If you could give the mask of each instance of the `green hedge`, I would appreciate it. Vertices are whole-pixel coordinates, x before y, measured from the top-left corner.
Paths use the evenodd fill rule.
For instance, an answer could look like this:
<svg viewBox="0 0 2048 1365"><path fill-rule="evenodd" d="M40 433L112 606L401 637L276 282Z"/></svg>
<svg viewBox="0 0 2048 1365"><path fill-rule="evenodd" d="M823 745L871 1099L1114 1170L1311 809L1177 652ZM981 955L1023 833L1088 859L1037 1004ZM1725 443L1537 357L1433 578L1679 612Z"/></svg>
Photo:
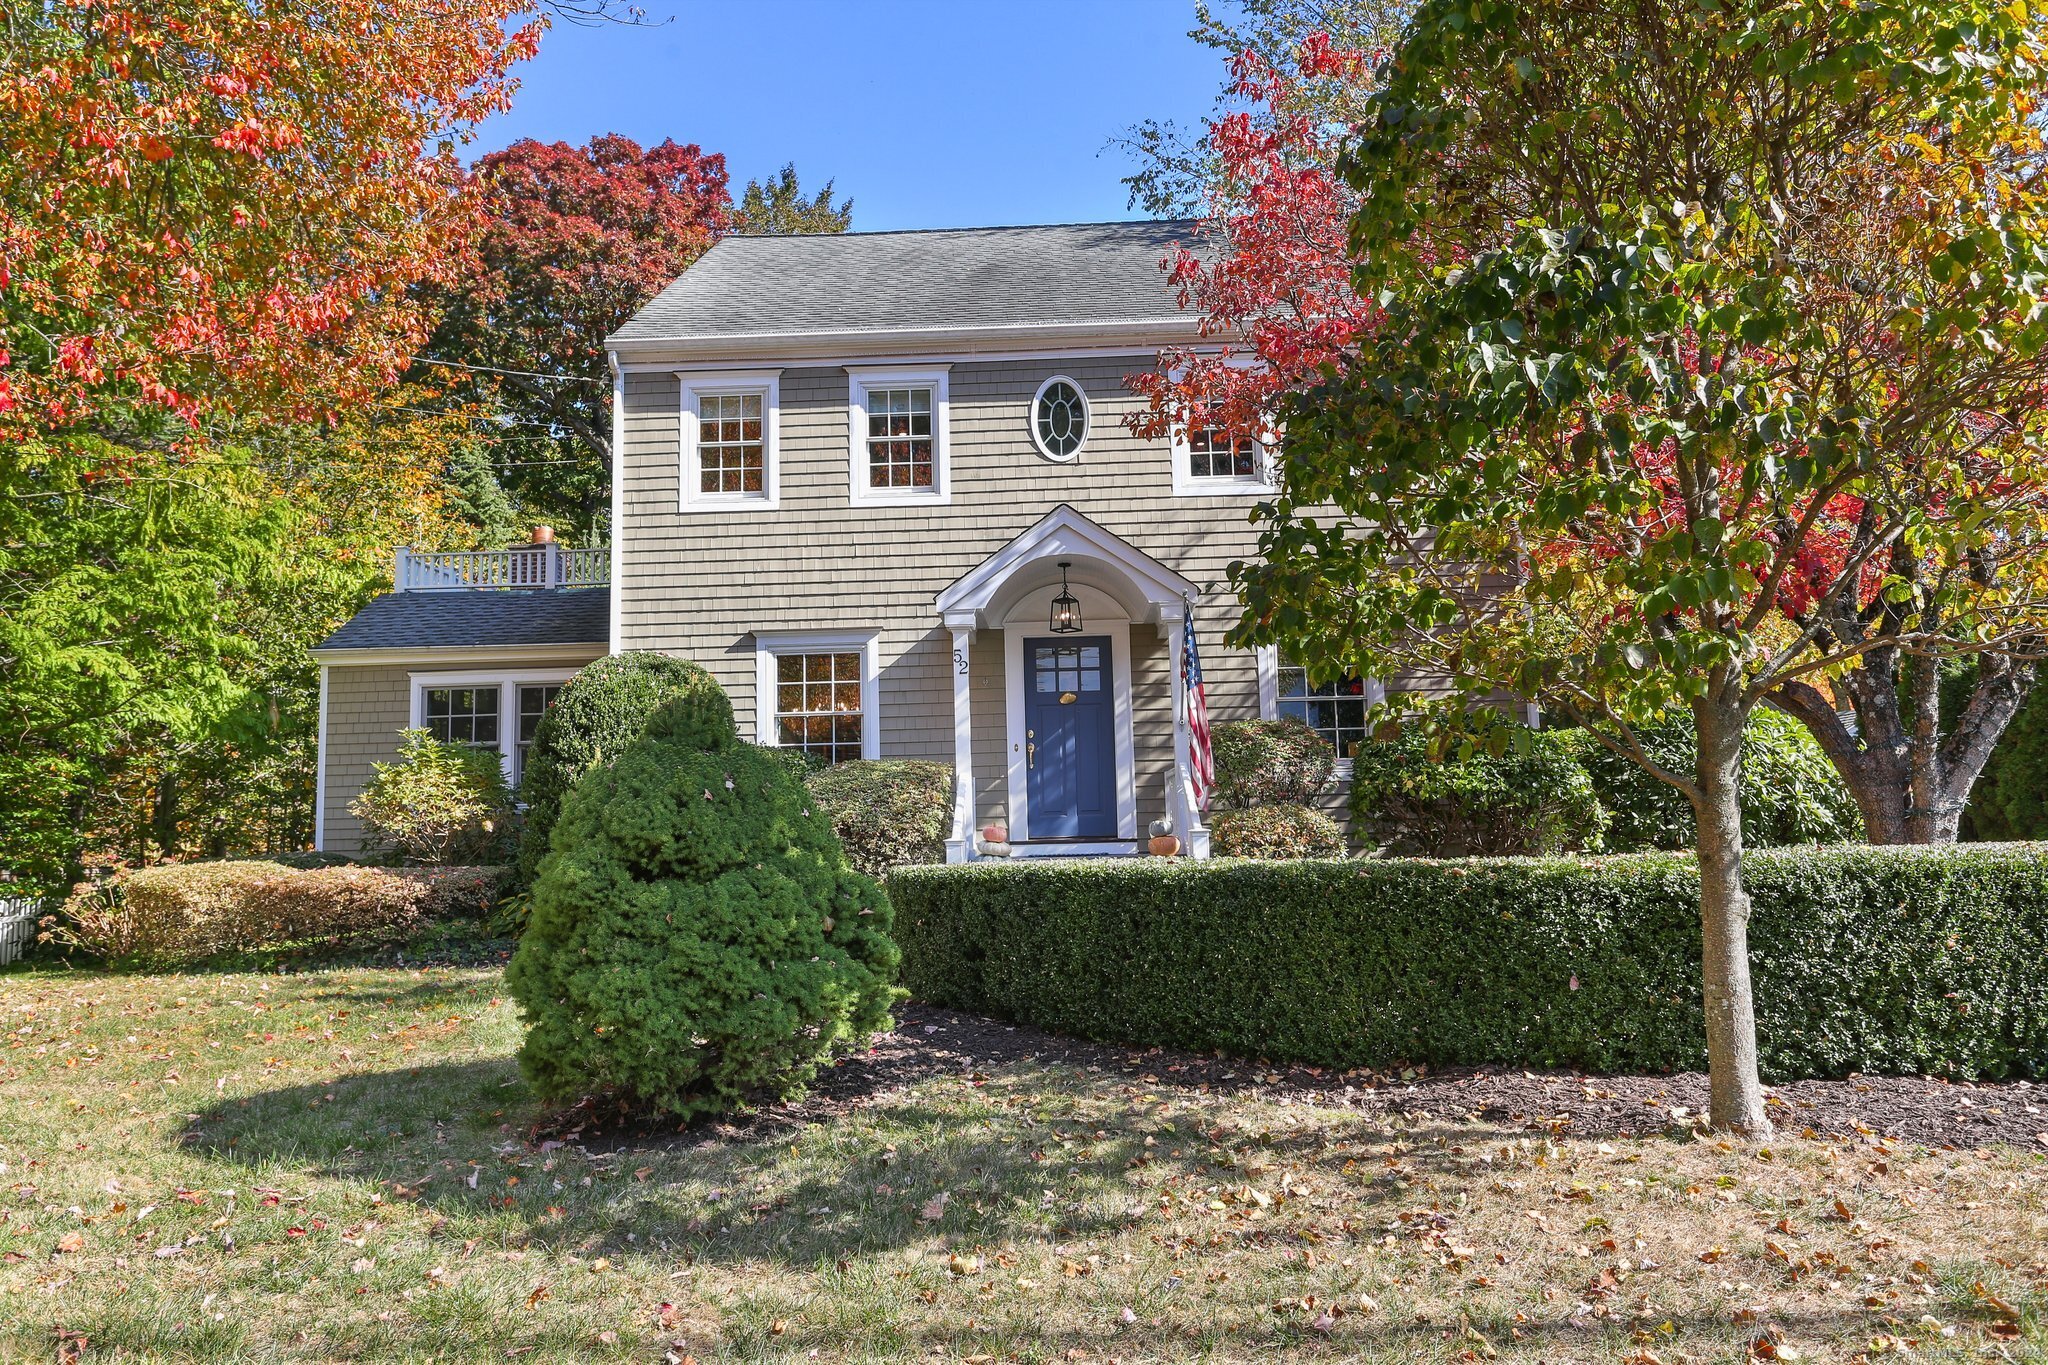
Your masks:
<svg viewBox="0 0 2048 1365"><path fill-rule="evenodd" d="M1704 1067L1696 872L1685 855L1644 854L1601 859L1302 862L1057 860L901 869L889 879L907 984L917 998L1090 1037L1335 1065L1496 1064L1637 1073ZM1764 1070L1770 1080L1864 1072L1996 1077L2048 1074L2048 847L2007 845L1928 850L1839 848L1755 852L1746 861L1755 906L1751 942Z"/></svg>

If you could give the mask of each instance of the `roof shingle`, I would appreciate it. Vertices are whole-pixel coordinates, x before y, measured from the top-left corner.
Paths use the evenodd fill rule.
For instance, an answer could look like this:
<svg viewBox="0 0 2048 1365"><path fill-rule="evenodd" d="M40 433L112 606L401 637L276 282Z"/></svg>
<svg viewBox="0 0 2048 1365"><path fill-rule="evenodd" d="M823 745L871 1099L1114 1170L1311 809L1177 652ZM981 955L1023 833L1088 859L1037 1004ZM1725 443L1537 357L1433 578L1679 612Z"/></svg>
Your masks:
<svg viewBox="0 0 2048 1365"><path fill-rule="evenodd" d="M1183 319L1161 263L1180 245L1197 246L1198 223L1188 220L817 235L725 237L614 334L612 341L673 341L795 334L969 329L1052 324L1105 324Z"/></svg>
<svg viewBox="0 0 2048 1365"><path fill-rule="evenodd" d="M517 590L475 589L389 593L376 598L313 649L317 651L544 645L606 644L609 633L609 588Z"/></svg>

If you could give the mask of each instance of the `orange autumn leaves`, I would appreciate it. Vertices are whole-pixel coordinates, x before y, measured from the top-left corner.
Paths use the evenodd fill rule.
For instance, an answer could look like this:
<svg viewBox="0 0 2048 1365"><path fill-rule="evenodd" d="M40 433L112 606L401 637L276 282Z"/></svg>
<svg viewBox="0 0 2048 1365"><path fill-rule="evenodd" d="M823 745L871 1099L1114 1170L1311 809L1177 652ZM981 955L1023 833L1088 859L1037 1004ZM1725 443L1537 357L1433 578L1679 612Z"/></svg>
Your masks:
<svg viewBox="0 0 2048 1365"><path fill-rule="evenodd" d="M387 385L407 364L423 333L413 286L450 278L466 252L467 217L456 149L476 121L507 104L512 65L534 51L542 25L528 0L328 0L288 22L235 0L164 0L144 8L110 0L64 0L29 19L16 18L0 77L0 439L162 413L189 424L220 410L301 419L322 417Z"/></svg>

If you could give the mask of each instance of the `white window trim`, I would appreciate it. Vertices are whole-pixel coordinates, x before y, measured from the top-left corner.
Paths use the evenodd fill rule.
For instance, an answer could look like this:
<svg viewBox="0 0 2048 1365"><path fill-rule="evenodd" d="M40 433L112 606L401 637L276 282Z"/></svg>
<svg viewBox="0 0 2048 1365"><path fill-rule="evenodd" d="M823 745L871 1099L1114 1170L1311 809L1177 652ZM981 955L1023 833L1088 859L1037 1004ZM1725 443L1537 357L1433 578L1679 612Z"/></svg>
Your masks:
<svg viewBox="0 0 2048 1365"><path fill-rule="evenodd" d="M1058 464L1076 464L1086 450L1088 440L1093 434L1092 402L1084 383L1065 374L1053 374L1045 379L1035 390L1027 412L1027 425L1032 444L1042 459ZM1036 419L1037 407L1046 390L1055 384L1063 382L1072 387L1081 399L1084 424L1082 442L1068 455L1057 455L1048 450L1041 440Z"/></svg>
<svg viewBox="0 0 2048 1365"><path fill-rule="evenodd" d="M680 508L685 512L726 512L773 511L779 508L780 443L779 400L779 371L676 371L681 387ZM755 393L763 398L764 492L757 494L704 494L701 487L698 447L701 430L701 401L704 397Z"/></svg>
<svg viewBox="0 0 2048 1365"><path fill-rule="evenodd" d="M1195 476L1190 467L1192 453L1184 425L1176 421L1171 430L1172 492L1177 497L1272 496L1279 492L1270 447L1264 440L1255 440L1258 473L1251 476Z"/></svg>
<svg viewBox="0 0 2048 1365"><path fill-rule="evenodd" d="M949 365L921 368L849 366L849 503L854 506L920 506L947 505L951 502ZM926 388L932 390L934 483L930 490L871 489L868 482L868 404L870 391L891 388Z"/></svg>
<svg viewBox="0 0 2048 1365"><path fill-rule="evenodd" d="M516 688L520 685L562 685L579 670L569 669L430 673L410 672L410 729L424 728L424 696L427 691L443 689L479 689L495 686L499 692L499 733L497 746L504 775L508 783L514 779L513 764L518 722Z"/></svg>
<svg viewBox="0 0 2048 1365"><path fill-rule="evenodd" d="M1264 720L1278 719L1278 651L1276 645L1255 646L1260 714ZM1385 699L1385 685L1378 679L1365 679L1365 699L1369 708ZM1340 754L1335 758L1334 779L1347 783L1353 775L1354 761L1350 756Z"/></svg>
<svg viewBox="0 0 2048 1365"><path fill-rule="evenodd" d="M754 631L756 658L755 726L757 743L780 748L776 734L774 698L776 659L783 654L860 652L861 656L862 759L879 758L880 719L878 705L878 648L880 629L854 630Z"/></svg>

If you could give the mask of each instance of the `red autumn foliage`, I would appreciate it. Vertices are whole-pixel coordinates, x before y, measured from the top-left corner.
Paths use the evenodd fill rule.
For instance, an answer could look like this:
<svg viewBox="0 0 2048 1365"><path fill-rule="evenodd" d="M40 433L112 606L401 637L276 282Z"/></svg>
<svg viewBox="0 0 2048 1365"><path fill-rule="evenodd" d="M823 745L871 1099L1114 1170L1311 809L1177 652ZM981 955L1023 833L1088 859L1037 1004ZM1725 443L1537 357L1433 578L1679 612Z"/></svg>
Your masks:
<svg viewBox="0 0 2048 1365"><path fill-rule="evenodd" d="M1163 352L1158 370L1126 380L1151 406L1132 422L1138 433L1155 439L1173 428L1220 428L1235 436L1269 437L1275 400L1314 378L1320 367L1337 359L1372 322L1374 308L1353 291L1346 235L1356 199L1334 169L1342 131L1304 91L1315 82L1363 80L1371 57L1315 33L1299 48L1292 68L1277 67L1250 50L1233 59L1230 91L1253 106L1212 121L1208 143L1219 171L1204 228L1212 249L1186 246L1164 263L1183 307L1200 311L1204 345Z"/></svg>
<svg viewBox="0 0 2048 1365"><path fill-rule="evenodd" d="M530 0L325 0L318 23L232 0L71 0L14 18L0 77L0 439L97 424L122 407L197 422L215 408L299 418L321 415L387 384L406 364L422 335L413 286L450 275L465 255L457 146L477 120L506 106L512 65L534 52L541 27Z"/></svg>

